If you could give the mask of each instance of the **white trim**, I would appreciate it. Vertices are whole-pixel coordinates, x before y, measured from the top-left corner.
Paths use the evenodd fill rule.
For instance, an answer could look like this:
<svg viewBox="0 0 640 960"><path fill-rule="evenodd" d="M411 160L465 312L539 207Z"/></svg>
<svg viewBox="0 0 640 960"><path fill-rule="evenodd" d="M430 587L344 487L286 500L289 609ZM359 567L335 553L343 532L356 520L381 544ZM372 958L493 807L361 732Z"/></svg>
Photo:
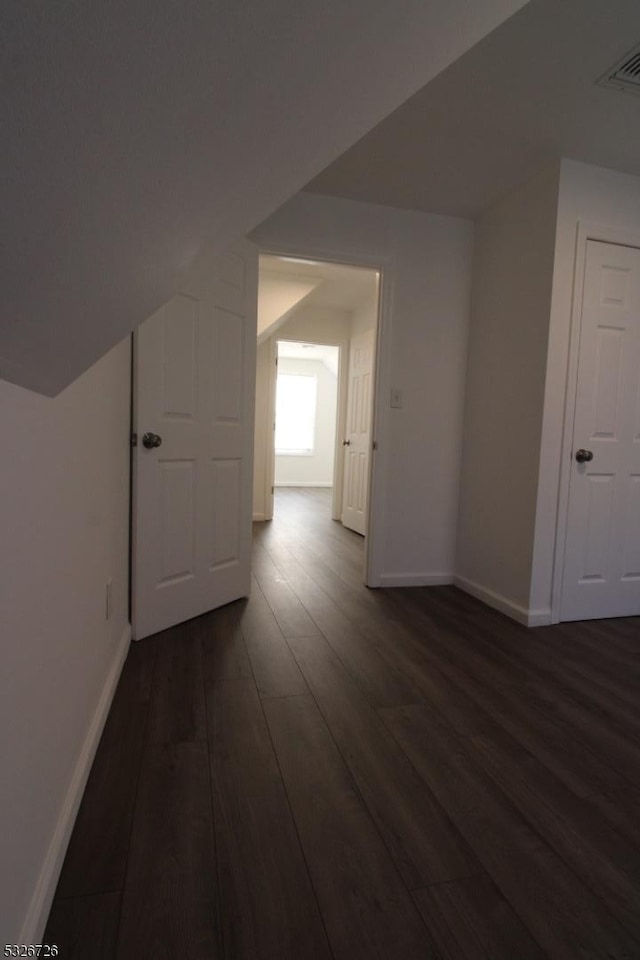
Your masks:
<svg viewBox="0 0 640 960"><path fill-rule="evenodd" d="M281 481L279 482L275 482L274 486L279 487L303 487L326 488L333 488L333 481Z"/></svg>
<svg viewBox="0 0 640 960"><path fill-rule="evenodd" d="M578 377L578 362L582 315L584 279L588 241L596 241L640 248L640 234L612 225L578 220L577 229L570 327L569 351L563 425L563 432L560 463L560 474L551 604L551 623L560 623L569 502L569 488L573 463L571 458L573 439Z"/></svg>
<svg viewBox="0 0 640 960"><path fill-rule="evenodd" d="M309 448L295 450L289 449L276 449L275 452L276 457L307 457L309 458L315 456L315 447Z"/></svg>
<svg viewBox="0 0 640 960"><path fill-rule="evenodd" d="M550 626L553 622L551 608L547 608L540 610L529 610L528 619L526 626L533 628L543 626Z"/></svg>
<svg viewBox="0 0 640 960"><path fill-rule="evenodd" d="M512 619L528 627L544 626L551 624L551 609L532 610L511 601L505 597L490 590L477 583L459 575L454 575L453 582L455 586L508 616Z"/></svg>
<svg viewBox="0 0 640 960"><path fill-rule="evenodd" d="M265 509L264 520L272 520L274 507L273 494L275 483L275 446L274 442L276 386L278 369L277 368L277 339L270 337L268 343L269 359L269 375L267 389L267 399L265 413L266 419L265 432L266 442L264 480L264 498Z"/></svg>
<svg viewBox="0 0 640 960"><path fill-rule="evenodd" d="M74 770L50 844L17 942L23 944L41 942L69 841L91 768L131 641L131 625L127 624L123 631L114 656L114 660L106 680Z"/></svg>
<svg viewBox="0 0 640 960"><path fill-rule="evenodd" d="M386 400L390 393L391 335L393 312L394 283L396 268L394 259L390 257L378 265L379 276L375 349L371 439L372 449L370 460L368 509L365 544L365 585L374 586L379 584L383 575L384 545L386 538L385 485L388 465L389 411Z"/></svg>
<svg viewBox="0 0 640 960"><path fill-rule="evenodd" d="M343 505L345 448L342 442L346 433L347 402L348 390L348 367L350 348L350 337L345 340L341 340L339 347L336 408L333 483L332 512L332 519L341 521Z"/></svg>
<svg viewBox="0 0 640 960"><path fill-rule="evenodd" d="M384 573L379 576L377 585L381 587L410 587L450 585L454 582L454 577L453 573L425 573Z"/></svg>
<svg viewBox="0 0 640 960"><path fill-rule="evenodd" d="M254 513L252 518L252 522L263 522L267 520L266 514L262 513Z"/></svg>

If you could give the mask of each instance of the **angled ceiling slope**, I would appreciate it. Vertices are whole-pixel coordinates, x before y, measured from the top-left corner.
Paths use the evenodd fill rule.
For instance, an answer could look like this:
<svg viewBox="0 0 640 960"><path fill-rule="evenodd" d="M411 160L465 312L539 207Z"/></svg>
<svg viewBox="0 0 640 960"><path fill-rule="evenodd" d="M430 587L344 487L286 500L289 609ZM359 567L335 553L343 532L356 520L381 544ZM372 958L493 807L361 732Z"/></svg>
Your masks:
<svg viewBox="0 0 640 960"><path fill-rule="evenodd" d="M640 97L599 86L597 81L640 40L640 3L636 0L533 0L493 31L346 151L304 189L312 192L442 214L475 217L502 196L563 157L640 176Z"/></svg>
<svg viewBox="0 0 640 960"><path fill-rule="evenodd" d="M0 261L0 376L54 395L175 292L184 270L203 247L215 252L256 225L360 137L479 40L525 4L526 0L406 0L396 5L383 0L246 0L236 3L213 0L118 0L106 4L43 0L5 0L0 7L2 127L1 177L3 250Z"/></svg>
<svg viewBox="0 0 640 960"><path fill-rule="evenodd" d="M257 341L259 345L279 328L287 319L309 296L323 281L319 278L287 275L260 269L257 314Z"/></svg>

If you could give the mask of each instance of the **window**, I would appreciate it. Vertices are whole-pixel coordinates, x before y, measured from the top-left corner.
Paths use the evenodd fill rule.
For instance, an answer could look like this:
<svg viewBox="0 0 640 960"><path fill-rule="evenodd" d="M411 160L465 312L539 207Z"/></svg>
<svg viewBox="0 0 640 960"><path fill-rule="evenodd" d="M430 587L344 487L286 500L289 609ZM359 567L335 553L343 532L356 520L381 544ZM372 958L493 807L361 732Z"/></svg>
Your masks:
<svg viewBox="0 0 640 960"><path fill-rule="evenodd" d="M276 402L276 421L275 442L276 454L295 455L312 455L314 450L317 389L317 380L315 376L279 373L277 377Z"/></svg>

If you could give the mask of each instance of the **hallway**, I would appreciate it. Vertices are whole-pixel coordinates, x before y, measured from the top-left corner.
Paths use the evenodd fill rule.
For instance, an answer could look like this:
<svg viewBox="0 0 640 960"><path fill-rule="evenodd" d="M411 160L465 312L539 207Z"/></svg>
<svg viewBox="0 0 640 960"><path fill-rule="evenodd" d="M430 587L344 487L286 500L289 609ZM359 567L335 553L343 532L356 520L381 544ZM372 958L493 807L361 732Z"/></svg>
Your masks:
<svg viewBox="0 0 640 960"><path fill-rule="evenodd" d="M362 586L363 539L330 519L330 490L279 488L274 522L255 525L253 595L139 643L130 650L80 810L43 942L58 944L60 958L138 958L306 960L316 958L412 960L521 960L640 957L640 722L638 712L640 634L638 618L526 629L452 587L368 590Z"/></svg>

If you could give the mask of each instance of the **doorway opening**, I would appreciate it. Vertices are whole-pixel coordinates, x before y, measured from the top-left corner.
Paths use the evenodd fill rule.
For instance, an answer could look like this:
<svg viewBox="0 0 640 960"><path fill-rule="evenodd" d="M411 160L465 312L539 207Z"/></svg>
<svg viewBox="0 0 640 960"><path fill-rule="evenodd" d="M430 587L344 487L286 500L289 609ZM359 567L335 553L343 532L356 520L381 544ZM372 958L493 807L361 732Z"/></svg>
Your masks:
<svg viewBox="0 0 640 960"><path fill-rule="evenodd" d="M331 518L366 538L369 524L371 473L374 444L374 388L377 354L380 271L372 268L298 257L261 254L259 258L254 499L254 521L274 519L274 493L280 486L298 490L314 487L325 492L306 501L323 503L323 516L330 495ZM290 433L296 424L301 436L294 442Z"/></svg>
<svg viewBox="0 0 640 960"><path fill-rule="evenodd" d="M339 345L325 345L277 339L277 376L276 377L274 487L315 488L333 488L337 428L338 382L340 351Z"/></svg>

